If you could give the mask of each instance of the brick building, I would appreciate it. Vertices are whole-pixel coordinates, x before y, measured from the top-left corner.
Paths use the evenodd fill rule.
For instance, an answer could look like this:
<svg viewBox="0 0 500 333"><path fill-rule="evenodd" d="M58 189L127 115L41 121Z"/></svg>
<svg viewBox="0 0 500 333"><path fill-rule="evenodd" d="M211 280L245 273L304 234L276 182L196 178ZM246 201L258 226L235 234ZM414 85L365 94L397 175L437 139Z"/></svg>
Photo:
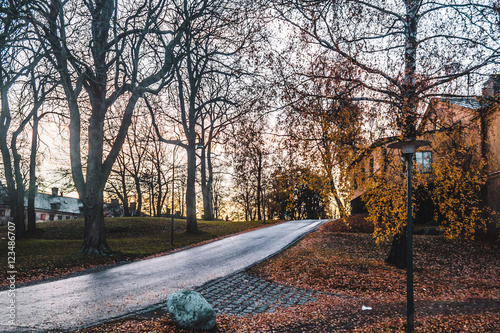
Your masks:
<svg viewBox="0 0 500 333"><path fill-rule="evenodd" d="M473 158L483 158L486 164L487 179L486 203L493 210L500 213L500 75L491 75L484 85L483 93L481 97L458 98L447 98L433 99L428 106L419 125L419 133L424 133L418 138L431 141L431 146L420 148L415 155L415 165L418 171L426 173L432 171L432 164L443 157L440 153L453 138L460 138L463 144L471 148ZM399 151L386 147L391 141L387 139L381 139L371 145L373 146L356 168L353 195L351 203L353 213L364 211L361 196L366 191L366 180L372 175L383 171L389 161L401 158Z"/></svg>

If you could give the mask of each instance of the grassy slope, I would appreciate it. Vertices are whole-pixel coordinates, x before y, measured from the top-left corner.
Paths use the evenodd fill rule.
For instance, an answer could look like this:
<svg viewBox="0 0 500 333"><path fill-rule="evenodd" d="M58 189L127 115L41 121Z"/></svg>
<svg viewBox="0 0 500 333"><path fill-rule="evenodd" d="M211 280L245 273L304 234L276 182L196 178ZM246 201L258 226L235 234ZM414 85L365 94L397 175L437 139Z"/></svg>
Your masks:
<svg viewBox="0 0 500 333"><path fill-rule="evenodd" d="M174 227L174 248L170 246L171 218L132 217L130 218L112 218L106 219L106 231L108 243L112 250L117 252L116 256L106 257L86 257L78 254L82 241L84 224L82 219L37 223L38 231L35 236L29 239L16 239L16 255L17 283L32 281L57 276L98 266L113 264L121 261L139 259L232 234L268 225L258 222L198 221L200 233L194 235L185 233L185 220L175 220ZM0 239L0 258L6 258L7 239ZM6 272L7 260L1 260L0 265L0 270ZM0 238L5 238L7 229L3 225L0 229ZM2 279L0 286L5 286L8 282Z"/></svg>

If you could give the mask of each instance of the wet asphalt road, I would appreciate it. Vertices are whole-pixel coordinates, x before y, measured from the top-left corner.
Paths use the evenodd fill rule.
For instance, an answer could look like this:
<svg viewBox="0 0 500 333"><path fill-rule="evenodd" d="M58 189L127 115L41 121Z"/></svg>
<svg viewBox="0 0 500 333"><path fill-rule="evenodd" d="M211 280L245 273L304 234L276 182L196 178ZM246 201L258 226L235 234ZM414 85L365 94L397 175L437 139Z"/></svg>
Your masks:
<svg viewBox="0 0 500 333"><path fill-rule="evenodd" d="M6 291L0 292L0 332L43 332L55 330L70 330L106 321L145 309L165 301L168 294L183 289L191 289L214 279L222 277L244 269L281 251L299 238L312 231L326 220L303 220L288 222L230 237L215 242L168 255L115 267L108 269L62 280L17 288L15 292L16 308L16 327L8 325L8 303L10 299Z"/></svg>

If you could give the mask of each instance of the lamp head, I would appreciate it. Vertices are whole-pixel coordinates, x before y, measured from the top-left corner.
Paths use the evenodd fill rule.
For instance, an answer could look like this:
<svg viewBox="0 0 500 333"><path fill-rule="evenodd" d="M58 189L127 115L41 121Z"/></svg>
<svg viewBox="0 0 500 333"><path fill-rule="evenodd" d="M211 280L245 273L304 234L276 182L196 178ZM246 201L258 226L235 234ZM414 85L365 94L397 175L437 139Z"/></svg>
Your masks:
<svg viewBox="0 0 500 333"><path fill-rule="evenodd" d="M392 143L388 145L389 148L393 148L401 150L403 154L411 154L415 153L417 149L423 146L427 146L431 144L432 143L428 140L409 140L405 141L401 141Z"/></svg>

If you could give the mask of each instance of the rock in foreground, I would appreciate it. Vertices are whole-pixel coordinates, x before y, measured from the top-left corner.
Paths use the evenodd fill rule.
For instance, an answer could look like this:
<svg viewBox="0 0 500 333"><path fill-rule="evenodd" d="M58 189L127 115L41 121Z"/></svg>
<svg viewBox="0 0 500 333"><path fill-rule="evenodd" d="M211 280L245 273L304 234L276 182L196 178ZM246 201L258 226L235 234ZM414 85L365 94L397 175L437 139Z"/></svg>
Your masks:
<svg viewBox="0 0 500 333"><path fill-rule="evenodd" d="M177 325L183 328L193 330L209 330L215 328L216 319L216 315L214 310L201 294L197 292L186 290L173 293L167 297L167 307L171 317Z"/></svg>

